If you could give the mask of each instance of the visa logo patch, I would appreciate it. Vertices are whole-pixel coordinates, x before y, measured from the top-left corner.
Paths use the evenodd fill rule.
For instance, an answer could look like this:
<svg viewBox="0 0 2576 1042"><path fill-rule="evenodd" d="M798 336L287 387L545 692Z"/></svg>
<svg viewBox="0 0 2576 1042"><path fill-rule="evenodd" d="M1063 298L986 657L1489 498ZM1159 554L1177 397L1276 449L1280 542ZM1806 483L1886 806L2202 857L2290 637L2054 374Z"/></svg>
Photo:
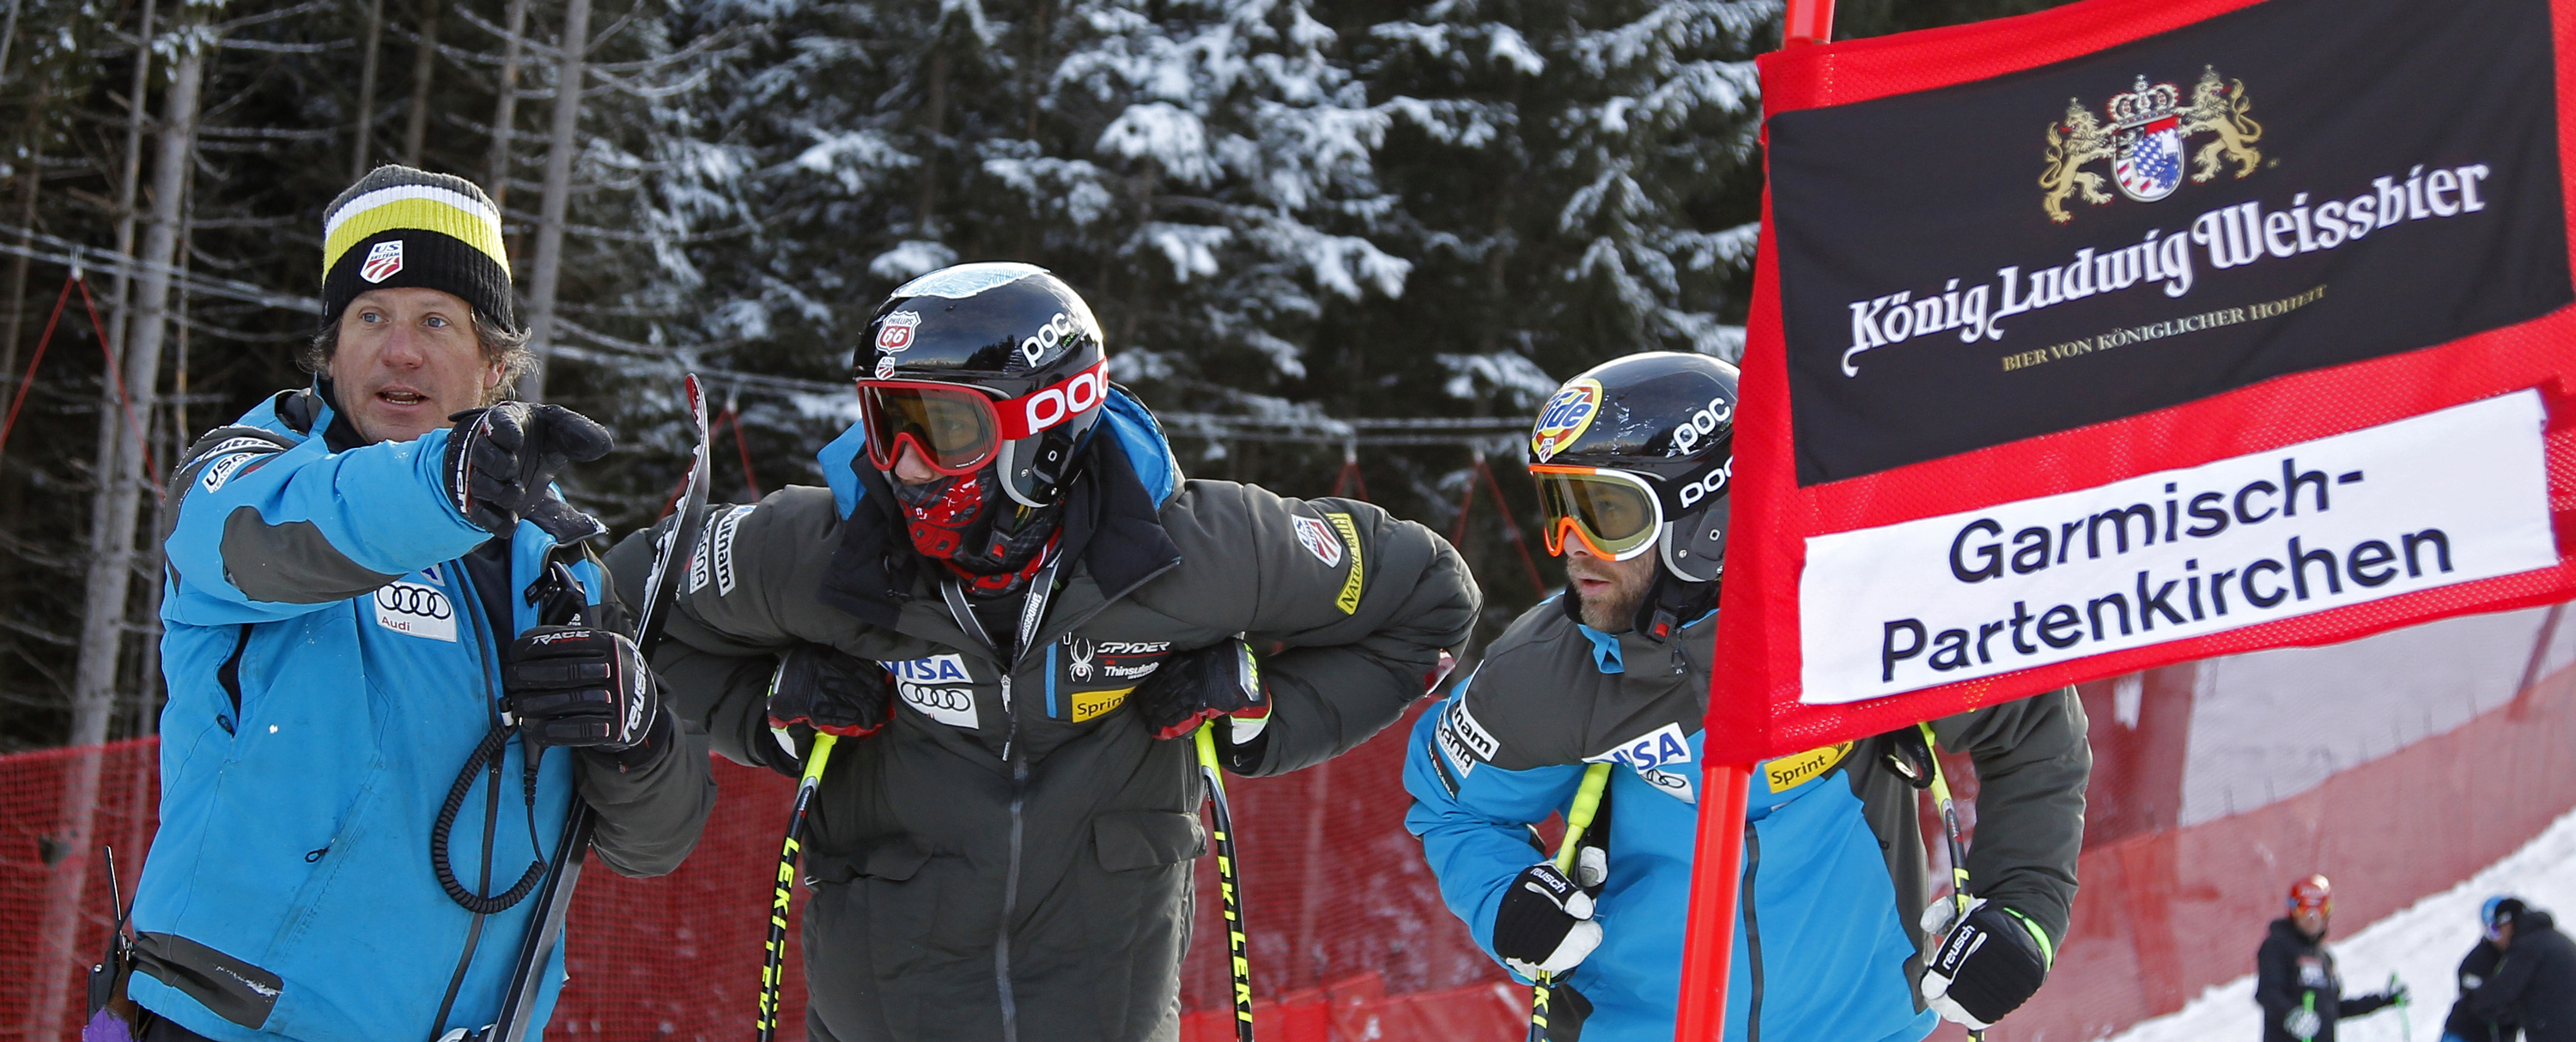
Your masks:
<svg viewBox="0 0 2576 1042"><path fill-rule="evenodd" d="M1626 742L1610 750L1585 758L1585 762L1614 762L1627 765L1642 773L1665 765L1691 762L1693 758L1686 736L1677 723L1668 723L1662 728Z"/></svg>
<svg viewBox="0 0 2576 1042"><path fill-rule="evenodd" d="M972 729L979 726L973 682L960 655L951 653L910 660L893 661L882 663L893 675L902 701L940 723Z"/></svg>

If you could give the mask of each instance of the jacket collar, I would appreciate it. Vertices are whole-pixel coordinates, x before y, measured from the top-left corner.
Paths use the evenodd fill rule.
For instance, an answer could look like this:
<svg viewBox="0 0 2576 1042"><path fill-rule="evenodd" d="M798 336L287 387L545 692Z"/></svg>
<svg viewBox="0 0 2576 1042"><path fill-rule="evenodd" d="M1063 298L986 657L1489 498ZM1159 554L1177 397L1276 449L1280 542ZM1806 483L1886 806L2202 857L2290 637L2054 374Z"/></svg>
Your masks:
<svg viewBox="0 0 2576 1042"><path fill-rule="evenodd" d="M321 429L327 450L334 453L352 450L366 444L346 415L337 406L334 384L326 377L317 376L313 385L307 389L283 391L272 397L267 406L279 422L291 432L308 438Z"/></svg>

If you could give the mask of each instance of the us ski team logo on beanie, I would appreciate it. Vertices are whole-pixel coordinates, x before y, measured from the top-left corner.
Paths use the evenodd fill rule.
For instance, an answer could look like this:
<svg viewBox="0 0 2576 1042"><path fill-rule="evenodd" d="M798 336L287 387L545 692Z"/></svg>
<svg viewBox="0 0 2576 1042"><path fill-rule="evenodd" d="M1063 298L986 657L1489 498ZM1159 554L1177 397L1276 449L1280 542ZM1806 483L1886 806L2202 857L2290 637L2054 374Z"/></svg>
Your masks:
<svg viewBox="0 0 2576 1042"><path fill-rule="evenodd" d="M500 215L488 196L470 180L389 164L369 173L334 200L325 212L323 323L335 325L351 300L371 288L418 287L448 292L467 302L481 319L505 329L517 329L506 250L502 242Z"/></svg>
<svg viewBox="0 0 2576 1042"><path fill-rule="evenodd" d="M360 272L361 277L368 283L380 284L403 268L403 242L399 239L374 243Z"/></svg>

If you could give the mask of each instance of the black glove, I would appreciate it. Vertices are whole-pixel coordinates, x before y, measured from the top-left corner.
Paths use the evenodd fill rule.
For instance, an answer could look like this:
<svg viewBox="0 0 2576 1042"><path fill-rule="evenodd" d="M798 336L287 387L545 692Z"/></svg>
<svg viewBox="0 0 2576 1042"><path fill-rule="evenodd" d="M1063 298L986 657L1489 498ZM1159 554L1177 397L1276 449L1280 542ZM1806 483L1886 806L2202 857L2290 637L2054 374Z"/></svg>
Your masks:
<svg viewBox="0 0 2576 1042"><path fill-rule="evenodd" d="M767 759L772 768L791 777L799 776L812 733L821 732L844 738L865 738L881 730L891 720L894 689L891 676L882 665L818 644L801 644L782 655L767 696L766 710L770 726L787 756Z"/></svg>
<svg viewBox="0 0 2576 1042"><path fill-rule="evenodd" d="M599 521L549 497L549 485L570 463L593 461L605 455L614 441L607 430L595 422L560 406L505 402L498 405L455 413L444 460L449 492L460 512L471 522L499 536L508 536L523 516L563 543L605 532Z"/></svg>
<svg viewBox="0 0 2576 1042"><path fill-rule="evenodd" d="M1186 738L1203 721L1229 716L1228 741L1236 754L1254 749L1269 719L1271 707L1260 673L1259 659L1242 638L1231 638L1209 647L1174 653L1162 661L1158 669L1136 688L1132 696L1158 739Z"/></svg>
<svg viewBox="0 0 2576 1042"><path fill-rule="evenodd" d="M2023 1004L2041 986L2051 962L2041 928L2017 911L1981 898L1972 901L1965 921L1942 937L1927 958L1920 989L1929 1006L1947 1019L1961 1023L1972 1030L1983 1030Z"/></svg>
<svg viewBox="0 0 2576 1042"><path fill-rule="evenodd" d="M1510 884L1497 911L1492 936L1494 950L1514 972L1534 981L1541 973L1560 974L1572 970L1602 942L1602 927L1592 919L1596 897L1547 861L1542 861L1521 872Z"/></svg>
<svg viewBox="0 0 2576 1042"><path fill-rule="evenodd" d="M542 745L588 748L612 755L625 769L643 766L671 744L671 726L661 708L658 682L634 643L613 631L583 626L539 626L512 642L503 674L504 692L523 735Z"/></svg>

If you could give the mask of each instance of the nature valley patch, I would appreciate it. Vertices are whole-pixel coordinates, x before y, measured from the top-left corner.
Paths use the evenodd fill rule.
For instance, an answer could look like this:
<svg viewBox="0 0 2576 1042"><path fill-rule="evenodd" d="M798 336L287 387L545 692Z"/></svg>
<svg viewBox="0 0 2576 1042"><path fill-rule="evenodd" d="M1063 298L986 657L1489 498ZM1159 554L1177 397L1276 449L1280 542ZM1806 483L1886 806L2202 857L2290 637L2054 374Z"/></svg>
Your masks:
<svg viewBox="0 0 2576 1042"><path fill-rule="evenodd" d="M1350 563L1343 587L1336 599L1336 606L1347 615L1356 613L1364 583L1362 545L1352 515L1342 512L1332 512L1324 515L1340 533L1347 548Z"/></svg>

